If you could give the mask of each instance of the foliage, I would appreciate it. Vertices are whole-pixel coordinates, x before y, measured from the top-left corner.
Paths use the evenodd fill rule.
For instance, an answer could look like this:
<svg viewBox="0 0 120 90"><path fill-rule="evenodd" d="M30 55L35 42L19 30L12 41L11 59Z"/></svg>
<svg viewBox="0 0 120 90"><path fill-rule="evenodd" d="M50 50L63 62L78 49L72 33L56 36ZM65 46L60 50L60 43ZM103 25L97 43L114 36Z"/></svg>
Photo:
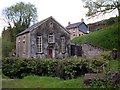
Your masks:
<svg viewBox="0 0 120 90"><path fill-rule="evenodd" d="M104 55L102 55L96 58L91 60L85 59L78 57L74 57L66 58L61 60L57 59L34 59L12 58L6 58L2 60L2 70L3 74L11 78L24 78L22 77L30 75L47 76L58 77L64 79L68 79L77 78L77 77L85 74L86 73L98 73L107 72L115 70L115 71L119 71L119 66L120 62L116 60L107 60L110 58L106 58L106 56Z"/></svg>
<svg viewBox="0 0 120 90"><path fill-rule="evenodd" d="M119 59L117 60L111 60L109 61L109 65L110 71L119 71L120 73L120 60Z"/></svg>
<svg viewBox="0 0 120 90"><path fill-rule="evenodd" d="M37 11L34 5L30 4L31 3L26 4L22 2L18 3L7 8L3 10L3 13L7 20L9 25L6 30L5 27L2 33L2 51L3 57L7 57L10 56L10 53L15 50L15 45L16 35L22 31L29 27L32 22L36 21L37 15ZM13 25L10 24L12 23Z"/></svg>
<svg viewBox="0 0 120 90"><path fill-rule="evenodd" d="M92 80L89 86L92 88L120 88L120 73L118 72L109 72L111 73L106 73L103 79L95 78L97 79Z"/></svg>
<svg viewBox="0 0 120 90"><path fill-rule="evenodd" d="M2 79L11 79L3 74L2 75Z"/></svg>
<svg viewBox="0 0 120 90"><path fill-rule="evenodd" d="M59 78L55 77L51 77L41 76L43 77L37 76L28 76L26 77L25 77L22 79L7 80L3 80L2 83L2 87L5 88L83 88L83 76L76 79L66 80L62 80Z"/></svg>
<svg viewBox="0 0 120 90"><path fill-rule="evenodd" d="M37 11L35 7L35 6L30 3L26 4L22 2L18 2L20 3L16 3L16 4L4 9L3 12L3 13L7 20L11 21L7 23L11 24L9 23L12 22L13 23L15 27L20 29L21 25L23 27L28 27L29 26L31 22L35 22L37 17ZM19 30L18 32L20 32Z"/></svg>
<svg viewBox="0 0 120 90"><path fill-rule="evenodd" d="M86 16L92 16L92 17L102 14L109 13L115 10L116 8L118 11L119 17L120 15L120 5L119 0L95 0L97 1L91 0L81 0L84 1L85 5L83 6L88 9L88 14L87 12Z"/></svg>
<svg viewBox="0 0 120 90"><path fill-rule="evenodd" d="M2 64L3 66L2 65L2 70L3 74L11 78L23 78L24 76L33 75L44 76L48 76L59 77L63 79L69 79L76 78L81 75L83 75L88 72L87 63L89 63L80 59L82 58L77 58L77 57L73 59L54 60L50 59L24 59L12 58L8 58L4 59Z"/></svg>
<svg viewBox="0 0 120 90"><path fill-rule="evenodd" d="M117 24L110 26L98 31L92 32L90 34L81 36L79 37L74 38L72 41L73 43L80 44L88 42L89 43L95 46L100 47L106 49L112 50L113 48L117 48L115 49L120 50L119 43L120 45L120 40L119 36L120 32L119 27L120 29L119 23L115 23Z"/></svg>
<svg viewBox="0 0 120 90"><path fill-rule="evenodd" d="M56 87L65 88L63 87L70 88L79 87L83 87L83 78L79 78L78 77L79 77L85 74L86 73L95 73L97 72L97 68L96 70L94 69L100 66L95 66L94 62L97 60L97 63L105 63L105 69L108 68L109 68L115 71L118 71L120 63L120 61L117 60L104 60L107 58L102 56L100 57L105 58L101 61L96 59L94 60L88 60L78 57L76 57L66 58L62 60L57 59L36 59L12 58L6 58L2 60L2 71L3 75L12 78L16 80L3 80L3 87L17 87L15 88L22 87L27 87L25 88L31 87L36 88L34 87L41 88L47 88L51 87L52 88ZM96 87L101 86L99 87L105 86L107 82L104 85L104 82L99 81L94 81L91 85L90 87ZM71 80L62 81L58 78L65 79L71 79ZM54 77L54 79L50 77L44 77L46 76L50 76ZM108 79L110 83L107 84L111 84L111 80L109 79ZM109 78L114 78L114 77L114 75L110 75L113 76ZM22 79L16 79L14 78L24 78ZM100 82L100 85L96 83L99 82ZM77 80L72 78L74 78L78 78ZM113 80L119 80L117 78ZM109 66L107 62L108 62L109 61ZM43 77L38 77L38 76L42 76ZM94 67L89 67L92 66ZM33 76L28 76L31 75ZM117 75L116 73L115 75ZM107 87L109 87L108 85ZM116 85L115 87L117 87ZM28 77L25 77L26 76ZM18 84L15 84L16 83Z"/></svg>
<svg viewBox="0 0 120 90"><path fill-rule="evenodd" d="M8 30L3 30L2 35L2 57L8 57L10 52L13 51L11 50L15 48L15 35L14 37L9 33L11 33L10 29L6 29ZM13 40L13 38L14 38L14 39Z"/></svg>
<svg viewBox="0 0 120 90"><path fill-rule="evenodd" d="M119 85L118 84L114 84L114 83L108 80L103 81L98 79L94 80L93 80L89 87L90 88L119 88Z"/></svg>

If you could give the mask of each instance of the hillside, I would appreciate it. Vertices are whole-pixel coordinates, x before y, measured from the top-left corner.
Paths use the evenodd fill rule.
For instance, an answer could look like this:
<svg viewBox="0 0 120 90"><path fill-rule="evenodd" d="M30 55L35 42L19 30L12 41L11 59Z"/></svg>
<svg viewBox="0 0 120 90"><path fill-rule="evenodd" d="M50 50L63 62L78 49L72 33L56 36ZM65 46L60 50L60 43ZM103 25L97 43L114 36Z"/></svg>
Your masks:
<svg viewBox="0 0 120 90"><path fill-rule="evenodd" d="M89 43L98 47L100 47L106 49L113 50L111 49L115 48L119 50L120 50L120 26L119 25L120 23L116 23L118 24L113 24L115 25L105 27L105 28L98 31L92 32L89 34L83 36L77 37L72 40L73 43L80 44L88 42Z"/></svg>

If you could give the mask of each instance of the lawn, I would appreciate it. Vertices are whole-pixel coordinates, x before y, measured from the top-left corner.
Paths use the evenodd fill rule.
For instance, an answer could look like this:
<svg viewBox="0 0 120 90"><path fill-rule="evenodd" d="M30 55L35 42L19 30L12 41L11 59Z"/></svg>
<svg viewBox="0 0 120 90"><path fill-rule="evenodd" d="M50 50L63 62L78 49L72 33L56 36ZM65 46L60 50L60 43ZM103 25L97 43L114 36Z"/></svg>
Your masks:
<svg viewBox="0 0 120 90"><path fill-rule="evenodd" d="M2 83L3 86L1 87L6 88L82 88L83 86L83 76L76 79L67 80L63 80L55 77L47 77L43 76L45 77L35 76L28 76L22 79L16 79L12 80L8 79L9 80L3 80Z"/></svg>
<svg viewBox="0 0 120 90"><path fill-rule="evenodd" d="M120 60L111 60L109 63L111 71L114 71L112 72L116 71L120 71Z"/></svg>

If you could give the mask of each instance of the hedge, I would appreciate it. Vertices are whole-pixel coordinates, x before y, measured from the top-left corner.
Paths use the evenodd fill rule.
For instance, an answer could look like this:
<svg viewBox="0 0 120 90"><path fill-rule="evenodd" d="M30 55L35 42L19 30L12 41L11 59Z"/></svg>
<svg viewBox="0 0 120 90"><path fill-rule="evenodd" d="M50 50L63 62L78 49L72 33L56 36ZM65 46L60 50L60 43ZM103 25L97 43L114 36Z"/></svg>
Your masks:
<svg viewBox="0 0 120 90"><path fill-rule="evenodd" d="M79 76L84 74L84 73L88 72L86 61L85 63L81 58L77 59L79 58L66 59L58 60L60 59L54 60L56 59L26 59L20 58L22 59L18 58L4 58L6 59L2 60L2 73L7 76L11 78L23 78L25 76L30 75L47 76L59 77L63 79L68 79L75 78Z"/></svg>
<svg viewBox="0 0 120 90"><path fill-rule="evenodd" d="M79 57L69 57L71 58L66 58L61 60L59 59L33 59L17 58L6 58L2 60L2 73L7 76L11 78L24 78L22 77L30 75L47 76L58 77L64 79L69 79L76 78L80 76L85 74L86 73L93 72L91 73L96 73L97 69L94 69L99 67L94 64L95 60L90 61L85 59L83 59Z"/></svg>

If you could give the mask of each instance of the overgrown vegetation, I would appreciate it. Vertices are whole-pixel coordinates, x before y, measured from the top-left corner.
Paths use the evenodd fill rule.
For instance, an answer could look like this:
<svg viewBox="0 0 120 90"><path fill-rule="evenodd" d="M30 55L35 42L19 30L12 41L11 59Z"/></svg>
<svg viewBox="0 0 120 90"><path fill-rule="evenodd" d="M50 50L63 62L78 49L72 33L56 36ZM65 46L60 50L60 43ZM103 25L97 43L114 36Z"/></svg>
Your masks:
<svg viewBox="0 0 120 90"><path fill-rule="evenodd" d="M26 3L28 4L21 2L17 3L16 4L6 8L3 10L3 14L5 17L9 26L6 29L5 27L2 33L2 57L5 58L3 57L7 57L11 56L11 52L12 54L15 50L16 35L30 26L30 24L35 22L37 18L37 11L36 7L32 4L30 3ZM12 22L12 26L11 24Z"/></svg>
<svg viewBox="0 0 120 90"><path fill-rule="evenodd" d="M120 32L119 28L120 29L119 23L117 23L111 26L109 26L101 30L93 32L87 35L82 36L74 38L72 41L73 43L80 44L85 43L89 43L98 47L100 47L106 49L113 50L111 49L115 48L119 50L120 50L120 45L119 47L120 43L120 37L119 39Z"/></svg>
<svg viewBox="0 0 120 90"><path fill-rule="evenodd" d="M95 73L106 72L110 71L110 68L111 64L109 63L111 60L110 54L104 54L99 57L95 57L97 58L91 60L85 59L78 57L73 57L62 59L63 60L57 59L34 59L12 58L6 58L2 60L2 70L3 74L11 78L24 78L22 77L30 75L47 76L58 77L64 79L69 79L76 78L80 76L85 74L86 73ZM115 64L114 68L115 68L119 66L119 61ZM118 69L115 71L118 71L119 67Z"/></svg>
<svg viewBox="0 0 120 90"><path fill-rule="evenodd" d="M81 88L85 87L92 88L96 87L99 88L104 87L108 87L109 89L109 82L103 82L98 80L94 80L89 86L83 85L83 75L86 73L102 73L115 72L119 72L120 70L119 65L120 67L120 61L118 60L112 60L112 58L110 56L109 52L105 52L104 54L100 56L95 58L96 59L89 60L78 57L74 57L66 58L61 60L57 59L36 59L10 58L3 59L2 68L3 78L6 78L7 75L7 79L8 80L3 80L3 87L14 87L18 88L22 87L27 88ZM119 83L117 86L115 85L110 81L110 85L111 83L114 87L118 87ZM9 77L15 80L12 80L8 79ZM67 79L67 80L63 80L63 79ZM69 78L71 80L68 80ZM23 79L18 79L21 78ZM108 86L105 85L107 84ZM33 76L30 76L31 75ZM101 83L98 83L99 82Z"/></svg>
<svg viewBox="0 0 120 90"><path fill-rule="evenodd" d="M68 79L75 78L88 72L87 66L87 62L81 59L82 58L74 58L60 60L48 59L24 59L12 58L8 58L4 59L2 64L3 66L2 65L2 70L3 74L11 78L23 78L24 76L33 75L44 76L48 76L59 77L63 79Z"/></svg>
<svg viewBox="0 0 120 90"><path fill-rule="evenodd" d="M112 81L108 80L104 80L104 81L96 79L97 80L92 81L90 85L89 84L88 88L120 88L120 84L113 83Z"/></svg>

